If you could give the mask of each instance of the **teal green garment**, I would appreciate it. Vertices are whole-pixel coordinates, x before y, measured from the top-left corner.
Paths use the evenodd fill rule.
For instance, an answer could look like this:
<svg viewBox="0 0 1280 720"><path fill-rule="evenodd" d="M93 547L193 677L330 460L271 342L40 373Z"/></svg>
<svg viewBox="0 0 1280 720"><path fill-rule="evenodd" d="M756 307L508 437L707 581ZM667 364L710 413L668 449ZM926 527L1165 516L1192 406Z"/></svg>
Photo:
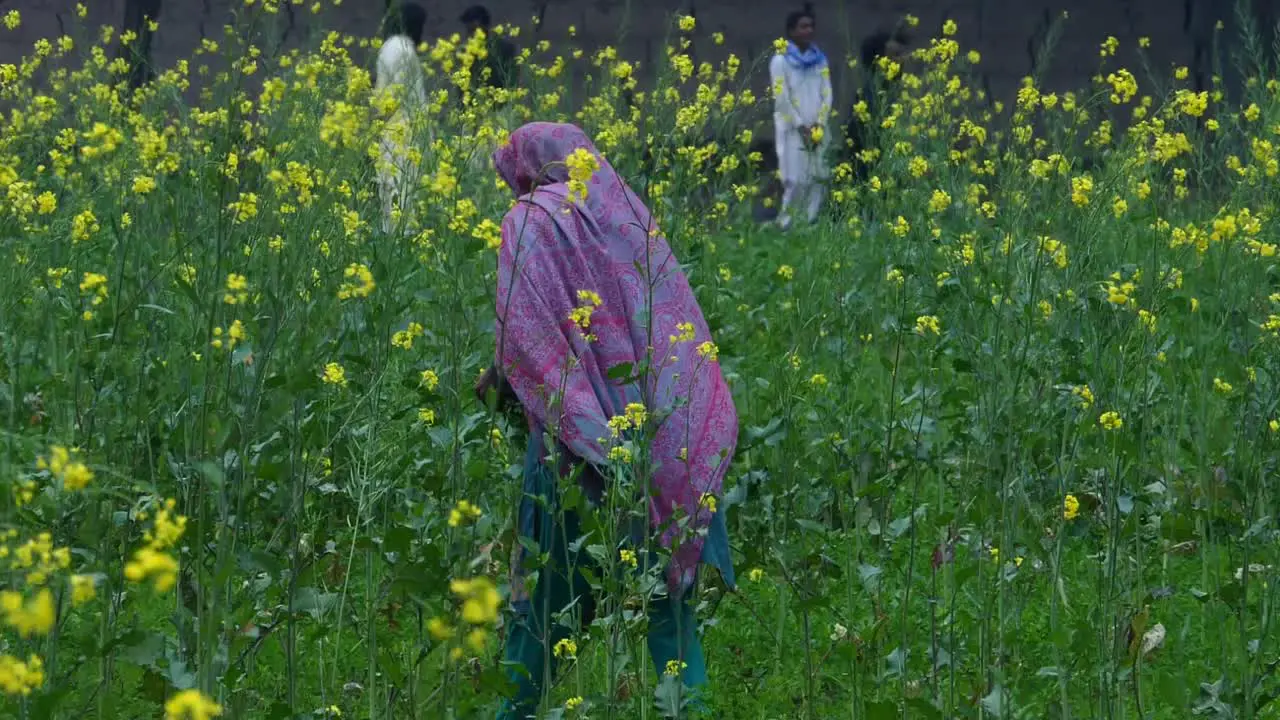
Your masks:
<svg viewBox="0 0 1280 720"><path fill-rule="evenodd" d="M566 513L562 533L557 529L551 553L551 565L544 568L536 584L527 612L520 613L514 618L507 638L504 659L508 677L517 689L513 698L505 702L497 716L499 720L518 720L535 716L544 689L556 673L558 662L552 651L558 641L571 636L570 628L551 619L552 615L572 605L580 620L594 610L595 603L586 580L576 568L569 578L563 568L578 567L586 552L573 552L563 538L577 538L578 520L574 513ZM707 671L697 630L696 617L687 597L681 602L666 596L652 600L649 610L648 650L660 678L671 660L682 663L681 682L691 693L689 708L695 711L699 706L698 693L707 684Z"/></svg>
<svg viewBox="0 0 1280 720"><path fill-rule="evenodd" d="M580 568L592 562L583 549L574 550L571 543L580 536L580 519L572 510L557 514L556 475L543 464L541 433L532 431L524 468L524 493L518 514L518 529L522 537L535 542L542 553L549 553L549 561L540 574L531 598L513 604L515 612L504 653L508 676L517 689L514 698L504 704L498 720L516 720L534 716L547 681L555 676L557 661L552 650L558 641L569 636L570 630L550 618L572 605L579 621L590 617L596 605L590 587ZM708 680L693 608L687 596L678 600L664 595L650 604L648 648L657 672L661 677L671 660L682 663L681 683L692 691L688 707L694 711L702 707L698 696ZM731 588L735 581L724 517L717 512L714 516L702 549L702 561L716 568Z"/></svg>

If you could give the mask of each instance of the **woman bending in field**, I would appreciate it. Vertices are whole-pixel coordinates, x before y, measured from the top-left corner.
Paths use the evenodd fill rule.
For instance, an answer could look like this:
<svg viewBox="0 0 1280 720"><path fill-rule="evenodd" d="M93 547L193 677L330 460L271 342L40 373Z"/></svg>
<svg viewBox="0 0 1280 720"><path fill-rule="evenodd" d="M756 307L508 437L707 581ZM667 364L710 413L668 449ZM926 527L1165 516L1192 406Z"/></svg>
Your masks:
<svg viewBox="0 0 1280 720"><path fill-rule="evenodd" d="M527 418L530 429L517 531L550 558L529 595L523 547L517 543L511 587L515 614L504 653L519 691L498 717L520 719L533 713L570 630L550 618L575 606L590 618L596 601L580 568L593 562L578 547L603 542L623 570L644 572L651 538L672 551L659 596L650 598L648 649L660 674L679 674L685 686L696 689L706 685L706 671L689 596L700 561L716 567L730 586L734 583L726 527L714 505L737 440L737 415L702 313L679 264L642 203L576 126L533 122L518 129L494 155L494 167L519 199L503 220L497 292L496 365L476 386L482 397L499 384L507 386ZM582 517L562 504L569 483L577 483L590 506L597 508L642 464L628 462L644 456L648 472L636 472L633 503L643 503L637 526L617 539L594 534L589 543L576 543ZM618 379L611 368L638 368L639 380Z"/></svg>

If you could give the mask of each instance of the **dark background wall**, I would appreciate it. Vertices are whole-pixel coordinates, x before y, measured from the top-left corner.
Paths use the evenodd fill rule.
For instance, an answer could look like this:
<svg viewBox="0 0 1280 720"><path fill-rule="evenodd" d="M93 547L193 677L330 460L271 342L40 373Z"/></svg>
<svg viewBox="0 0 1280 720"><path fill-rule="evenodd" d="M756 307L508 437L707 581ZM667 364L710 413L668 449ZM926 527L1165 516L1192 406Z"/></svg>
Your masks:
<svg viewBox="0 0 1280 720"><path fill-rule="evenodd" d="M1052 22L1067 12L1050 64L1042 70L1043 84L1057 91L1085 86L1098 65L1098 46L1110 34L1122 41L1119 62L1144 80L1136 54L1138 37L1150 37L1149 59L1152 69L1164 75L1175 65L1188 65L1204 85L1212 71L1215 25L1221 20L1225 28L1216 34L1224 51L1238 44L1235 0L815 0L821 42L832 57L844 57L869 32L891 26L907 12L920 17L917 40L926 41L948 17L958 22L961 46L982 52L983 81L995 97L1010 97L1022 77L1032 72L1033 60ZM782 34L783 18L794 4L775 0L488 0L495 21L524 25L521 45L545 38L560 50L570 42L588 48L620 42L622 55L640 61L659 61L672 12L693 13L700 23L694 47L695 60L718 60L732 50L749 63L768 54L772 40ZM123 26L129 9L160 2L160 27L152 46L155 62L162 68L189 54L203 36L218 39L242 0L83 0L90 8L89 25ZM306 9L314 0L281 15L271 35L287 46L304 43L321 31L331 29L362 36L376 34L388 0L347 0L315 17ZM16 62L37 38L57 36L75 25L74 0L0 0L0 13L14 7L23 13L23 25L16 33L0 29L0 62ZM428 35L448 34L460 30L456 19L469 0L420 0L429 13ZM1266 45L1270 47L1270 29L1280 17L1280 0L1252 0L1248 11L1265 31ZM854 74L837 66L835 76L838 96L848 97ZM709 39L712 32L723 32L728 41L718 48ZM764 88L763 70L758 67L753 78L757 88ZM535 16L543 19L539 31L530 31ZM575 24L578 34L571 41L566 30Z"/></svg>

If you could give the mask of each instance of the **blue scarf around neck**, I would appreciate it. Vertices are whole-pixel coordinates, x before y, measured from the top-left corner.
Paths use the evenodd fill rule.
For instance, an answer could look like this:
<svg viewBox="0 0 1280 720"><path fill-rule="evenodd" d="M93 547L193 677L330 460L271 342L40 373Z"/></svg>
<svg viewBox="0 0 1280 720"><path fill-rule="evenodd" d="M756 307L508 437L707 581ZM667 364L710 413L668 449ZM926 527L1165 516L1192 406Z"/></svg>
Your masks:
<svg viewBox="0 0 1280 720"><path fill-rule="evenodd" d="M811 44L808 49L802 51L792 42L788 41L785 56L789 64L799 69L806 70L827 65L827 59L825 55L815 44Z"/></svg>

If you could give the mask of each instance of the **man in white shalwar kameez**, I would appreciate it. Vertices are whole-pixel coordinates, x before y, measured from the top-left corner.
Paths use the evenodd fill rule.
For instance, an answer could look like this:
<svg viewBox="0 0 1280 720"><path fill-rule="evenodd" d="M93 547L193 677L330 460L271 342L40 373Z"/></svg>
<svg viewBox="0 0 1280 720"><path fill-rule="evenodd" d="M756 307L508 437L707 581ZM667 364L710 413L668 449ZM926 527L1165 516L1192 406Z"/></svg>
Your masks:
<svg viewBox="0 0 1280 720"><path fill-rule="evenodd" d="M784 228L789 227L797 208L803 207L810 222L816 220L825 192L824 182L829 175L825 160L829 137L827 125L832 103L832 88L828 63L824 54L812 41L815 25L813 12L807 8L787 17L788 44L785 53L776 55L769 64L774 96L775 141L784 192L778 222Z"/></svg>
<svg viewBox="0 0 1280 720"><path fill-rule="evenodd" d="M387 121L379 144L378 181L383 213L383 231L390 233L395 226L412 228L413 192L418 182L422 153L416 129L424 120L423 114L427 103L425 74L416 48L422 41L426 12L419 4L409 2L402 5L398 14L389 21L387 36L378 52L376 70L376 90L390 92L397 100L397 109Z"/></svg>

